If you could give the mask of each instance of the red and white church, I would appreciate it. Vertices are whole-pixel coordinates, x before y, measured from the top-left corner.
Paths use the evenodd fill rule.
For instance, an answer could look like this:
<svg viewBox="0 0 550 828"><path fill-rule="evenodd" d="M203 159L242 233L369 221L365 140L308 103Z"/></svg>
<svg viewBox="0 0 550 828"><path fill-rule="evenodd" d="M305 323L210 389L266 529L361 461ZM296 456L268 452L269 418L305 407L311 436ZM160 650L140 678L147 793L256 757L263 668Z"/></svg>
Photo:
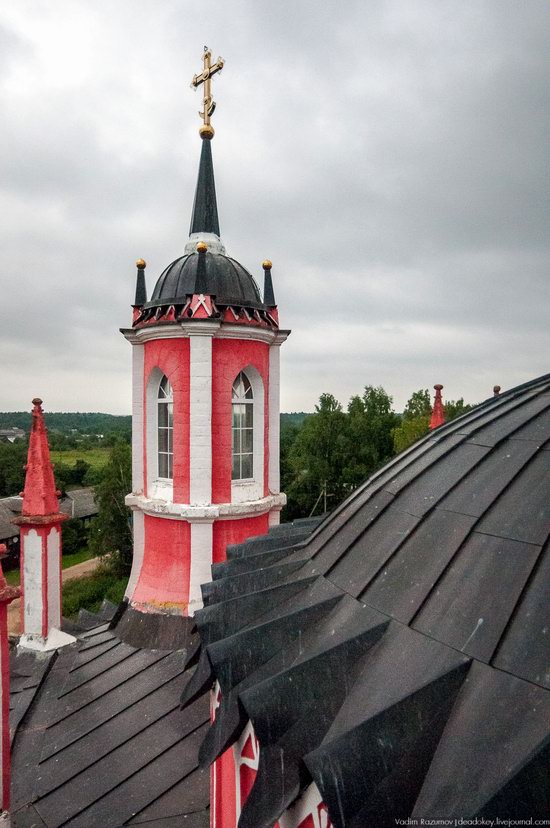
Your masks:
<svg viewBox="0 0 550 828"><path fill-rule="evenodd" d="M200 585L210 579L210 566L225 559L226 546L263 533L279 521L279 513L286 500L279 483L279 350L290 331L280 330L269 261L264 261L263 299L253 276L227 253L220 236L211 150L212 129L201 132L202 150L189 238L183 255L166 267L148 300L145 285L145 261L138 260L137 284L132 327L121 331L132 346L133 372L132 432L133 436L133 490L126 502L133 509L134 557L127 593L131 607L145 611L188 615L202 605Z"/></svg>

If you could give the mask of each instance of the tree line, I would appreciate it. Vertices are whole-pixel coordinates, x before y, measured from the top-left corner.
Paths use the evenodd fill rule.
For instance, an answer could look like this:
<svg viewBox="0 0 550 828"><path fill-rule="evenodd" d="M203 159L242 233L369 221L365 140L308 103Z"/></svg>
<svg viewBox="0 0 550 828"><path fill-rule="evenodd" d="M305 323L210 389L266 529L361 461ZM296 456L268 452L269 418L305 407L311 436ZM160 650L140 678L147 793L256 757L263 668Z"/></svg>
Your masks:
<svg viewBox="0 0 550 828"><path fill-rule="evenodd" d="M281 421L281 488L287 495L287 505L283 511L282 520L289 520L329 511L335 507L359 485L394 456L428 433L432 402L429 389L420 389L412 394L401 414L394 411L392 397L381 387L367 385L361 395L352 396L345 410L339 401L330 393L321 394L313 414L305 416L301 423ZM447 402L444 407L447 422L472 408L460 400Z"/></svg>
<svg viewBox="0 0 550 828"><path fill-rule="evenodd" d="M281 419L281 487L289 499L281 517L287 521L300 517L327 512L334 508L359 485L394 456L428 433L432 404L429 389L420 389L412 394L401 414L394 411L392 398L382 387L365 386L362 394L352 396L346 408L330 393L321 394L313 414L282 414ZM95 555L109 557L109 566L117 576L127 573L131 565L132 549L131 511L124 504L125 495L131 490L131 451L128 432L109 436L111 448L106 466L96 469L81 459L71 466L60 463L54 463L55 482L63 494L70 485L94 485L99 512L88 528L78 521L67 521L64 527L64 552L74 552L87 545ZM0 442L0 496L12 495L22 490L28 441L23 439L12 444ZM447 402L444 407L447 422L472 408L460 400ZM55 433L49 432L50 443L57 447Z"/></svg>

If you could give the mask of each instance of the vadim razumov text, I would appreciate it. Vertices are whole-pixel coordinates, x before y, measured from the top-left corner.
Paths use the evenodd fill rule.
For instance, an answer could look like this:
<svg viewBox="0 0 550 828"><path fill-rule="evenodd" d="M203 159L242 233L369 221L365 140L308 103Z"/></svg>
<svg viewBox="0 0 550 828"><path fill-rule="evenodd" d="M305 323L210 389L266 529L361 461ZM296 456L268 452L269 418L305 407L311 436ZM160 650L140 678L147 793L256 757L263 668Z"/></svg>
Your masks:
<svg viewBox="0 0 550 828"><path fill-rule="evenodd" d="M415 818L410 817L402 819L395 819L396 826L405 826L408 828L435 826L439 828L446 825L450 828L467 828L471 826L478 828L511 828L514 826L550 826L550 819L545 819L525 818L521 819L501 818L497 817L493 818L476 817L470 818L433 819Z"/></svg>

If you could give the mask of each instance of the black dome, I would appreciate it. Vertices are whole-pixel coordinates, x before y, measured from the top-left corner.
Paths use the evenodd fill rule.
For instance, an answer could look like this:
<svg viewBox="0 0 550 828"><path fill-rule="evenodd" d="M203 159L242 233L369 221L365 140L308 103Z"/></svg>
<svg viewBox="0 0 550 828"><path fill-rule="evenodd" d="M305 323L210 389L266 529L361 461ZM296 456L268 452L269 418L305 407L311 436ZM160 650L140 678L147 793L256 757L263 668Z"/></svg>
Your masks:
<svg viewBox="0 0 550 828"><path fill-rule="evenodd" d="M213 253L208 251L205 255L206 263L206 288L203 292L213 296L218 304L232 305L262 309L263 305L257 284L252 276L240 263L222 253ZM156 284L150 301L144 306L146 308L185 303L187 295L194 294L199 257L199 253L193 252L176 259L163 271Z"/></svg>
<svg viewBox="0 0 550 828"><path fill-rule="evenodd" d="M204 650L198 670L186 691L186 700L216 677L222 690L222 704L201 751L202 762L214 759L238 738L249 719L260 743L260 768L238 824L243 828L271 825L312 780L317 784L335 827L394 826L397 817L450 818L547 816L549 811L550 731L550 378L549 374L489 400L421 440L372 477L326 519L306 541L273 533L227 549L228 561L213 567L214 581L202 588L206 607L195 615Z"/></svg>

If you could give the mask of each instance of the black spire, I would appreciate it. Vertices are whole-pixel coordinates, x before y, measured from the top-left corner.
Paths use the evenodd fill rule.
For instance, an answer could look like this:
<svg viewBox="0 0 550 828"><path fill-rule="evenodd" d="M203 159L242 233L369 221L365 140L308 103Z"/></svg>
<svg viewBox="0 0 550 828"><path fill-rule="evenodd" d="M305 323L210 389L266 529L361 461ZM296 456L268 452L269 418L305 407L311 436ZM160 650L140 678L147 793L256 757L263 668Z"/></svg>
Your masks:
<svg viewBox="0 0 550 828"><path fill-rule="evenodd" d="M263 261L264 276L264 280L263 303L268 307L276 307L271 273L272 263L268 260Z"/></svg>
<svg viewBox="0 0 550 828"><path fill-rule="evenodd" d="M220 236L213 167L210 140L203 137L199 171L190 229L190 235L200 233L211 233Z"/></svg>
<svg viewBox="0 0 550 828"><path fill-rule="evenodd" d="M136 288L134 306L137 307L142 307L147 301L147 296L145 278L145 271L146 263L142 258L136 261L137 271Z"/></svg>

